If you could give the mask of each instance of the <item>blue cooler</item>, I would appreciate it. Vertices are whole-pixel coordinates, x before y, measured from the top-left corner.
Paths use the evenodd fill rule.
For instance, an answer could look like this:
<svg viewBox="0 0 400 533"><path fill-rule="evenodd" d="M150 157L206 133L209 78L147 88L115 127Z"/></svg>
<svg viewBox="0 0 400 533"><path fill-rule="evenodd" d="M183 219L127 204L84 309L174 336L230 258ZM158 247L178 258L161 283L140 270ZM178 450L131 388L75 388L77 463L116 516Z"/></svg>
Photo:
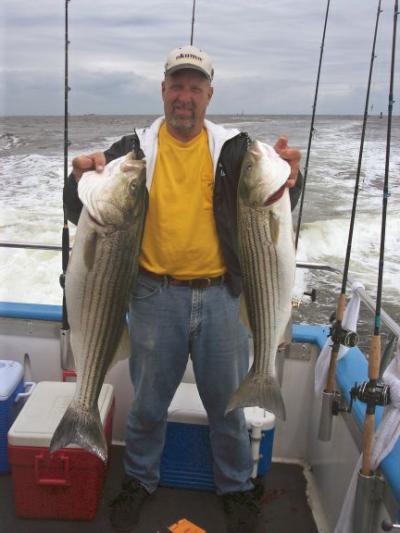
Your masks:
<svg viewBox="0 0 400 533"><path fill-rule="evenodd" d="M7 451L7 435L10 428L18 413L22 406L21 399L29 396L33 389L34 384L30 382L24 383L24 370L22 365L18 362L10 360L0 360L0 473L8 472L10 468ZM30 392L25 392L25 386L31 386Z"/></svg>
<svg viewBox="0 0 400 533"><path fill-rule="evenodd" d="M209 437L209 431L208 418L198 392L196 385L192 383L181 383L179 386L168 410L168 420L165 443L160 466L160 485L196 490L215 490L212 455ZM244 408L245 416L250 438L253 463L252 477L262 476L270 469L275 425L275 416L271 413L257 407Z"/></svg>

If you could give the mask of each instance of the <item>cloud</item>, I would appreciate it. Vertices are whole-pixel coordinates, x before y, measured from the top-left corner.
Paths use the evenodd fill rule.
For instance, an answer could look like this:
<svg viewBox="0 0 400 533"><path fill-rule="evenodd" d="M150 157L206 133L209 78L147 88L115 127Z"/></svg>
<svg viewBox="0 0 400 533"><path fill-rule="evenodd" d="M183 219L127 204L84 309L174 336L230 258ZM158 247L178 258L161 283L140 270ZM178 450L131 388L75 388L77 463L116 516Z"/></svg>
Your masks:
<svg viewBox="0 0 400 533"><path fill-rule="evenodd" d="M120 71L114 72L110 76L108 69L104 70L98 70L85 76L82 83L76 85L76 89L71 96L71 113L75 114L94 113L102 113L119 114L122 112L126 114L132 114L137 113L138 106L137 103L140 102L140 113L144 114L161 113L162 109L159 83L153 81L132 72ZM109 98L112 94L117 94L119 98Z"/></svg>
<svg viewBox="0 0 400 533"><path fill-rule="evenodd" d="M203 0L197 3L194 37L194 44L207 50L213 58L216 70L215 83L215 98L209 110L215 113L247 112L256 113L310 113L313 101L326 4L308 0L283 0L276 2L233 0L229 2ZM70 107L72 113L159 113L161 108L159 87L166 53L173 47L188 43L191 29L192 2L179 0L150 0L139 5L129 0L70 0L69 5L70 45L69 49ZM31 0L3 0L1 38L2 68L0 86L0 114L61 114L63 109L64 43L64 1L45 0L32 4ZM350 3L345 0L337 0L331 3L321 75L317 113L362 113L364 104L373 33L376 17L376 0ZM371 96L375 109L387 109L388 81L393 13L391 7L387 6L381 15Z"/></svg>

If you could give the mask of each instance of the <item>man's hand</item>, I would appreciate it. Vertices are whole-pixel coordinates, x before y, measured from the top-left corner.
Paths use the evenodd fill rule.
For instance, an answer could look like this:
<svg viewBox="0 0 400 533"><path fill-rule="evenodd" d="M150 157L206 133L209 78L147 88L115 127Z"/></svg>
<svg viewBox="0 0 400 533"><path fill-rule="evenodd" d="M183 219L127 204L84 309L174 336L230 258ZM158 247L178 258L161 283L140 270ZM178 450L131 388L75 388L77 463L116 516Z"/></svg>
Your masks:
<svg viewBox="0 0 400 533"><path fill-rule="evenodd" d="M73 159L72 163L74 178L78 182L81 177L83 173L89 170L95 170L98 172L102 172L106 163L106 159L103 152L96 152L91 154L78 156Z"/></svg>
<svg viewBox="0 0 400 533"><path fill-rule="evenodd" d="M288 138L285 136L280 136L274 146L275 151L278 153L281 158L288 162L290 166L291 170L289 177L286 183L287 187L291 188L295 186L298 175L301 156L300 150L288 147Z"/></svg>

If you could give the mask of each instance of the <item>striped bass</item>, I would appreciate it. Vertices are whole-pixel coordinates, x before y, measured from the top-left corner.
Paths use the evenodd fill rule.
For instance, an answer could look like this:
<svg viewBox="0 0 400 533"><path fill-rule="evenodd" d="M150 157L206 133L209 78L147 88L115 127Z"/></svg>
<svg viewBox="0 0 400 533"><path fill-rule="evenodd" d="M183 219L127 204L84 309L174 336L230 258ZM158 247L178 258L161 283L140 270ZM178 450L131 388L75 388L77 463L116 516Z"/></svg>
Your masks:
<svg viewBox="0 0 400 533"><path fill-rule="evenodd" d="M279 157L273 148L254 140L250 146L243 160L238 187L238 230L239 252L243 281L243 289L249 325L253 336L254 350L254 362L248 374L228 403L227 412L239 407L258 406L272 412L281 419L285 419L285 408L279 384L276 377L275 360L279 344L283 341L291 316L291 300L295 274L295 253L289 192L285 185L290 173L290 166Z"/></svg>
<svg viewBox="0 0 400 533"><path fill-rule="evenodd" d="M107 164L102 174L92 171L84 173L78 185L78 193L83 205L76 232L75 240L66 275L66 301L71 333L70 338L77 374L75 394L56 430L50 444L50 452L74 443L100 457L103 461L107 461L107 447L97 403L106 373L122 340L129 298L138 272L137 258L140 250L147 202L147 194L145 180L145 161L135 159L132 153Z"/></svg>

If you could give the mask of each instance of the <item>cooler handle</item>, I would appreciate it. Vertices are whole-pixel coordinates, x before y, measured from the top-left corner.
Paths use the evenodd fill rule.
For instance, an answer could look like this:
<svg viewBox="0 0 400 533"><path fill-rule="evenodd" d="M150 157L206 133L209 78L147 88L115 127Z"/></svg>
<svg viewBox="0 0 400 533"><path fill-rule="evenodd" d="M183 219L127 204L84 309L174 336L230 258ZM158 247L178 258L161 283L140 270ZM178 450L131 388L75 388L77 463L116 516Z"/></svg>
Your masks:
<svg viewBox="0 0 400 533"><path fill-rule="evenodd" d="M35 456L35 472L36 480L37 484L41 485L52 486L65 486L70 485L69 474L69 463L70 461L68 456L61 455L57 458L60 459L63 464L64 470L64 478L41 478L39 468L40 470L40 464L44 459L44 454L40 454Z"/></svg>
<svg viewBox="0 0 400 533"><path fill-rule="evenodd" d="M14 401L15 401L16 404L21 398L26 398L30 396L36 386L36 382L30 382L30 381L24 383L25 392L17 394ZM29 390L26 389L30 388L29 389Z"/></svg>

